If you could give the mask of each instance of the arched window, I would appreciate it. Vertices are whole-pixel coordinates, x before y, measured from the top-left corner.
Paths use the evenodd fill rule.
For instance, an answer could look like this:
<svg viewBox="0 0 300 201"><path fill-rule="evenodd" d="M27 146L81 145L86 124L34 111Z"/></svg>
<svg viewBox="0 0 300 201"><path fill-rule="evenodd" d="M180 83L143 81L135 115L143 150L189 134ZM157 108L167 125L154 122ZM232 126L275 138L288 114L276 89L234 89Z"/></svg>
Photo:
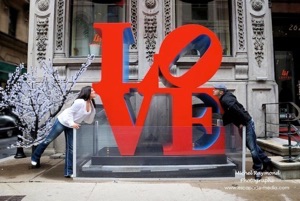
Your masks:
<svg viewBox="0 0 300 201"><path fill-rule="evenodd" d="M214 32L218 37L221 42L223 49L223 56L231 56L231 47L230 26L229 12L230 10L229 4L229 0L176 0L176 26L178 27L182 25L189 24L199 24L204 26L208 28ZM197 51L191 51L189 55L197 54Z"/></svg>
<svg viewBox="0 0 300 201"><path fill-rule="evenodd" d="M72 14L71 49L71 56L78 57L85 57L89 54L95 54L95 56L99 56L101 48L101 36L94 32L93 25L94 22L125 22L125 0L73 0L71 6ZM92 51L96 49L96 52Z"/></svg>

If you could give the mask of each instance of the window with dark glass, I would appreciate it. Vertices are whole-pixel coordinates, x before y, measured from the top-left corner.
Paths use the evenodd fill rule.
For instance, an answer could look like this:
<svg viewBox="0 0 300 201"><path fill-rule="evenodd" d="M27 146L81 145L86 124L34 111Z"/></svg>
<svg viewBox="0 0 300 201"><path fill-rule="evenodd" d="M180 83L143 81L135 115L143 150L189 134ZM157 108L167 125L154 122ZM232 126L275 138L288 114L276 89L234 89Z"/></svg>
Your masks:
<svg viewBox="0 0 300 201"><path fill-rule="evenodd" d="M73 0L72 5L72 18L71 41L71 56L77 57L86 56L89 54L93 54L98 57L101 53L101 36L94 31L93 24L96 22L125 22L125 0Z"/></svg>
<svg viewBox="0 0 300 201"><path fill-rule="evenodd" d="M222 45L223 51L223 55L227 56L231 56L231 40L230 33L229 4L229 0L176 0L176 26L178 27L187 24L199 24L204 26L208 28L214 32L218 37ZM189 55L194 55L199 53L196 51L191 51L186 54Z"/></svg>
<svg viewBox="0 0 300 201"><path fill-rule="evenodd" d="M15 9L11 7L9 7L9 25L8 34L15 37L16 35L17 20L18 18L18 11Z"/></svg>

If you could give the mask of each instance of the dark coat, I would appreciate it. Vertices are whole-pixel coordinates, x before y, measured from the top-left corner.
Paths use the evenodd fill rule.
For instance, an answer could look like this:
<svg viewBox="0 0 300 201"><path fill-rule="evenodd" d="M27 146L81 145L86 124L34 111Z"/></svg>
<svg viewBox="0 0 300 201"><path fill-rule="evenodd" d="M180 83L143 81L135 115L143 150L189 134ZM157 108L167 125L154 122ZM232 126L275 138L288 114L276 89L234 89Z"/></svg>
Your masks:
<svg viewBox="0 0 300 201"><path fill-rule="evenodd" d="M221 96L219 100L222 107L224 111L223 118L222 116L223 121L223 125L226 125L232 123L238 127L242 124L242 125L246 126L247 124L252 118L248 112L245 109L242 104L239 103L236 98L231 92L227 91L226 90L222 96Z"/></svg>

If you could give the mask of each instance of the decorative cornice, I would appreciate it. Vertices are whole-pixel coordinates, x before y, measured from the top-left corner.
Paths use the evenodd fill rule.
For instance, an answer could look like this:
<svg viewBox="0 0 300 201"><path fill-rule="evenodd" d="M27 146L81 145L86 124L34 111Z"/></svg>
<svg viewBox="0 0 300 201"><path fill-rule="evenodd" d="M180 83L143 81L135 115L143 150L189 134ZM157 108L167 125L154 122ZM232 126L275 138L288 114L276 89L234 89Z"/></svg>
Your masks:
<svg viewBox="0 0 300 201"><path fill-rule="evenodd" d="M26 43L12 36L2 32L0 32L0 47L5 47L19 52L20 53L27 55L28 51L28 43ZM0 48L0 51L5 51L5 49L4 48Z"/></svg>

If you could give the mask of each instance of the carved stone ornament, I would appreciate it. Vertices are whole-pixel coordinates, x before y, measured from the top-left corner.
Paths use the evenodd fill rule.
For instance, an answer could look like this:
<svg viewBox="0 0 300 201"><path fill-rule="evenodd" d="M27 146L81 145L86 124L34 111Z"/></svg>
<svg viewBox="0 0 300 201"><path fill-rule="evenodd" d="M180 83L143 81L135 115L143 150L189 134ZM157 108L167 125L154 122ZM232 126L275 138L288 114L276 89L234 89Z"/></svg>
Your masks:
<svg viewBox="0 0 300 201"><path fill-rule="evenodd" d="M47 18L43 19L37 19L37 34L36 38L37 54L37 59L39 62L46 59L46 53L48 37L49 21L49 19Z"/></svg>
<svg viewBox="0 0 300 201"><path fill-rule="evenodd" d="M63 49L63 45L64 21L64 5L65 1L63 0L58 0L57 5L56 25L56 43L55 41L56 46L56 50L58 50L62 51Z"/></svg>
<svg viewBox="0 0 300 201"><path fill-rule="evenodd" d="M138 20L137 13L138 13L137 4L137 0L131 0L131 4L130 9L131 7L130 11L131 11L130 17L132 29L135 41L139 41L137 39ZM131 49L133 50L137 50L137 44L135 43L131 45Z"/></svg>
<svg viewBox="0 0 300 201"><path fill-rule="evenodd" d="M146 51L146 58L148 62L152 62L153 60L153 56L155 53L156 45L157 41L157 16L158 12L159 12L157 8L158 8L156 1L157 0L145 0L145 4L146 10L143 12L144 16L144 35Z"/></svg>
<svg viewBox="0 0 300 201"><path fill-rule="evenodd" d="M49 0L38 0L37 3L38 8L40 11L44 11L48 10L49 6Z"/></svg>
<svg viewBox="0 0 300 201"><path fill-rule="evenodd" d="M248 65L236 65L235 67L236 71L235 76L236 79L243 80L248 79Z"/></svg>
<svg viewBox="0 0 300 201"><path fill-rule="evenodd" d="M238 49L241 50L245 50L245 35L244 18L244 0L237 0L237 17L238 37Z"/></svg>
<svg viewBox="0 0 300 201"><path fill-rule="evenodd" d="M145 30L144 36L146 47L146 58L148 62L152 62L153 60L153 56L155 52L156 43L157 35L157 20L156 16L145 16L144 20Z"/></svg>
<svg viewBox="0 0 300 201"><path fill-rule="evenodd" d="M257 11L261 11L263 7L264 1L262 0L253 0L251 3L253 10Z"/></svg>
<svg viewBox="0 0 300 201"><path fill-rule="evenodd" d="M164 9L163 7L164 11L164 32L165 36L169 34L170 33L172 28L171 25L172 14L171 11L171 0L165 0L164 3Z"/></svg>
<svg viewBox="0 0 300 201"><path fill-rule="evenodd" d="M156 4L156 0L146 0L145 3L145 4L148 9L152 9L155 8Z"/></svg>
<svg viewBox="0 0 300 201"><path fill-rule="evenodd" d="M129 68L129 79L138 79L138 65L130 65Z"/></svg>
<svg viewBox="0 0 300 201"><path fill-rule="evenodd" d="M57 4L57 8L56 25L57 28L56 33L56 50L58 50L62 51L63 49L63 41L64 23L64 0L58 0Z"/></svg>
<svg viewBox="0 0 300 201"><path fill-rule="evenodd" d="M265 39L264 32L264 19L262 18L258 19L252 18L253 33L253 37L252 37L254 44L254 48L255 58L257 62L259 67L261 67L262 60L264 59L264 43Z"/></svg>

